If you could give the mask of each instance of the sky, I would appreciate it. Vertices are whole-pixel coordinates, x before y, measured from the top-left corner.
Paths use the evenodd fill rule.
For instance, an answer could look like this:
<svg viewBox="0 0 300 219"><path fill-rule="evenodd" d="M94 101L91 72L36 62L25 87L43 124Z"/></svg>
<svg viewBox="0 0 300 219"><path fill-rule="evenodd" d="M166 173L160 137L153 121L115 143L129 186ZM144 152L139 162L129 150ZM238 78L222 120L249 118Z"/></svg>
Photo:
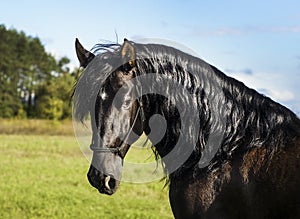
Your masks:
<svg viewBox="0 0 300 219"><path fill-rule="evenodd" d="M215 66L228 75L237 79L267 96L288 107L300 116L300 73L300 1L292 0L262 0L245 1L241 0L212 0L208 1L184 0L118 1L85 0L60 1L54 0L50 1L30 0L22 1L10 0L0 2L0 24L4 24L6 27L24 31L28 35L40 38L47 51L57 57L66 56L71 59L71 67L78 66L74 45L76 36L86 48L91 49L95 44L105 40L122 43L124 38L135 41L144 38L159 39L173 42L187 47L205 61Z"/></svg>

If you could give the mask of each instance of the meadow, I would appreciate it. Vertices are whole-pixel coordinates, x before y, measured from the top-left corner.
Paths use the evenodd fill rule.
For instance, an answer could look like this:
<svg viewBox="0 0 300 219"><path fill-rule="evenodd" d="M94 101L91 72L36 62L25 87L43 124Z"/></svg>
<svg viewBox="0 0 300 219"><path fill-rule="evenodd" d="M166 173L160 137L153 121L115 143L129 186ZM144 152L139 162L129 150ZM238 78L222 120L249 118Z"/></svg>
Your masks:
<svg viewBox="0 0 300 219"><path fill-rule="evenodd" d="M149 183L135 184L122 182L117 192L112 196L100 195L98 191L89 185L86 175L90 164L80 150L74 137L71 121L57 122L34 120L0 120L0 218L6 219L7 218L172 218L172 215L168 199L168 189L164 187L164 181L158 181ZM138 160L139 154L134 152L129 155L133 160L135 156Z"/></svg>

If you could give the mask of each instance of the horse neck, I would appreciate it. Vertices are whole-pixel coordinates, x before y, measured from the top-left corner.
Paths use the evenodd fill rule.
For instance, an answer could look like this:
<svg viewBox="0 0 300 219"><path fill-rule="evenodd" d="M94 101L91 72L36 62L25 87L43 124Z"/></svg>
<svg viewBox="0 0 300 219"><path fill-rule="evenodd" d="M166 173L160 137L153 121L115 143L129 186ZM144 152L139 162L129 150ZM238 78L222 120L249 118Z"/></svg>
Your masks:
<svg viewBox="0 0 300 219"><path fill-rule="evenodd" d="M270 139L277 139L284 135L287 130L284 131L280 130L281 124L286 123L290 123L295 117L293 113L284 107L267 98L234 79L228 77L217 69L206 64L195 62L195 69L196 75L194 79L195 88L199 91L195 98L199 108L200 129L199 144L196 145L200 151L206 147L205 133L221 133L223 140L220 147L222 152L221 157L231 156L231 153L239 147L247 148L256 146L260 146L268 143L271 145ZM165 117L168 124L168 128L162 141L154 145L156 150L161 157L165 156L172 148L178 138L178 130L175 128L177 124L174 120L179 119L171 112L163 98L158 98L153 95L147 95L144 101L145 117L144 130L147 135L151 135L151 130L149 126L149 119L155 114L159 114ZM200 159L201 155L196 154L196 159ZM154 69L154 72L158 72L158 69ZM186 73L185 78L189 77Z"/></svg>
<svg viewBox="0 0 300 219"><path fill-rule="evenodd" d="M244 141L247 148L248 147L254 147L266 145L270 145L274 148L283 142L281 141L277 141L279 138L284 139L289 129L283 127L288 127L296 125L299 127L299 120L295 115L295 114L285 107L260 94L254 90L247 87L243 84L231 78L227 78L223 86L226 93L226 100L228 107L227 120L230 121L227 129L231 128L233 130L225 137L228 139L228 143L232 145L237 145Z"/></svg>

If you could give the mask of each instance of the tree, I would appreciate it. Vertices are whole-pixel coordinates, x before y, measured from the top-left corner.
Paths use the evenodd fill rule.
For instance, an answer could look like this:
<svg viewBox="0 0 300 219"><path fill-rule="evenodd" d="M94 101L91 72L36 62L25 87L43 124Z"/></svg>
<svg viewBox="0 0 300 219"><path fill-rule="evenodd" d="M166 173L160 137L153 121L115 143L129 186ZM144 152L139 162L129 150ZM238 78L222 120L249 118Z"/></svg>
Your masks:
<svg viewBox="0 0 300 219"><path fill-rule="evenodd" d="M13 54L9 53L11 49L8 43L10 41L15 41L16 35L15 30L8 34L4 26L0 24L0 82L0 117L10 117L16 114L21 104L18 100L17 87L17 80L18 80L17 76L14 72L11 64L13 59L14 59Z"/></svg>
<svg viewBox="0 0 300 219"><path fill-rule="evenodd" d="M36 37L26 36L25 32L18 32L13 29L6 29L4 25L0 25L0 92L1 96L0 101L0 117L12 117L17 116L18 112L26 111L27 115L33 116L32 111L31 102L32 94L36 88L45 81L51 80L52 76L51 73L57 69L57 64L55 58L45 51L45 49L40 40ZM23 104L21 104L21 99L23 99Z"/></svg>
<svg viewBox="0 0 300 219"><path fill-rule="evenodd" d="M0 113L0 117L10 118L13 117L24 117L52 119L63 119L71 116L70 96L74 81L74 72L72 75L68 66L70 62L69 58L65 57L57 60L50 54L46 52L44 47L38 37L27 36L23 31L19 32L13 29L6 29L4 25L0 25Z"/></svg>
<svg viewBox="0 0 300 219"><path fill-rule="evenodd" d="M55 75L51 80L45 81L38 89L36 95L36 115L41 118L52 119L61 119L70 118L72 114L72 110L70 102L71 93L74 82L74 73L72 74L69 73L69 69L67 67L70 61L68 58L64 57L58 61L58 70Z"/></svg>

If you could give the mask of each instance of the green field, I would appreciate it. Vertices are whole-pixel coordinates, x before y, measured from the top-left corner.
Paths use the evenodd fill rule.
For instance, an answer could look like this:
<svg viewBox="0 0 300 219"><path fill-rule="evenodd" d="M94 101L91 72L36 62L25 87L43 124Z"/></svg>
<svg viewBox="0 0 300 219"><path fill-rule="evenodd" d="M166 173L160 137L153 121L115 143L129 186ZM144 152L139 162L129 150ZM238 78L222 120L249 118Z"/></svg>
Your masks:
<svg viewBox="0 0 300 219"><path fill-rule="evenodd" d="M11 130L9 135L5 134L0 134L0 166L1 170L0 175L0 218L84 218L172 218L172 215L168 199L168 189L164 187L164 182L157 182L142 184L132 184L122 182L117 192L112 196L100 195L97 190L91 187L87 181L86 174L90 164L80 151L75 138L68 132L64 135L59 136L45 128L54 125L50 123L38 121L36 122L39 127L44 127L45 130L27 132L28 127L23 128L17 128L17 131ZM23 123L24 124L28 121L21 121L10 122L6 123L6 127L17 127L13 124ZM72 128L70 124L54 124L58 129ZM30 129L35 129L36 124L30 124ZM3 125L3 120L1 120L0 129L4 130ZM129 156L134 157L134 152Z"/></svg>

